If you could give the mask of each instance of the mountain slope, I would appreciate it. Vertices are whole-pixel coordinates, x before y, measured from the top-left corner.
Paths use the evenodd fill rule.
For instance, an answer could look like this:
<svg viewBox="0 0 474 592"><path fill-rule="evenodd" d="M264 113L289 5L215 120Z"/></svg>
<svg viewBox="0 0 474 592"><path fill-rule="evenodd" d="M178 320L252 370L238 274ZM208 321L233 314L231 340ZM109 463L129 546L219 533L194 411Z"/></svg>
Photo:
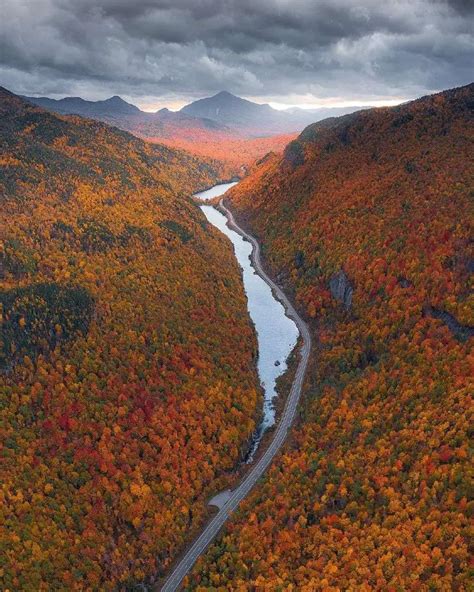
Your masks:
<svg viewBox="0 0 474 592"><path fill-rule="evenodd" d="M180 190L186 190L190 194L197 187L207 186L221 175L220 162L198 159L188 154L160 146L149 146L133 136L90 120L60 117L50 112L37 109L7 91L2 90L0 110L3 120L0 141L5 154L22 151L22 166L6 166L1 180L6 195L35 194L36 184L40 183L64 197L73 187L90 180L91 187L100 187L103 193L116 187L126 188L127 192L135 191L139 184L151 176L167 191L176 194ZM53 175L44 175L44 166L53 171ZM100 153L95 147L94 143L104 144ZM119 145L123 147L124 153L116 152Z"/></svg>
<svg viewBox="0 0 474 592"><path fill-rule="evenodd" d="M204 117L190 115L183 111L175 113L165 108L155 113L144 112L116 96L104 101L89 101L79 98L68 98L57 100L41 97L23 97L28 101L54 112L64 114L74 114L95 119L118 127L146 140L159 143L165 143L171 147L186 150L201 157L218 159L221 163L223 177L228 178L242 174L243 167L247 167L254 161L270 151L280 151L292 137L288 135L261 139L249 138L243 133L215 120Z"/></svg>
<svg viewBox="0 0 474 592"><path fill-rule="evenodd" d="M150 144L101 123L44 111L1 89L0 94L0 228L0 357L1 427L0 512L3 526L0 543L1 590L97 590L132 589L139 582L150 581L168 566L190 532L199 527L206 512L205 501L220 474L234 466L253 431L259 402L254 361L256 344L238 268L229 243L208 225L203 215L186 197L196 190L212 184L221 176L215 161L205 161L166 147Z"/></svg>
<svg viewBox="0 0 474 592"><path fill-rule="evenodd" d="M284 157L269 157L232 191L230 201L252 232L260 237L269 266L293 292L300 307L312 322L317 349L298 431L259 489L247 501L227 531L196 568L186 590L222 589L375 590L470 590L469 524L472 513L472 450L468 449L472 414L472 343L474 332L474 308L472 278L474 256L472 240L474 161L473 84L390 109L371 110L309 127L285 149Z"/></svg>

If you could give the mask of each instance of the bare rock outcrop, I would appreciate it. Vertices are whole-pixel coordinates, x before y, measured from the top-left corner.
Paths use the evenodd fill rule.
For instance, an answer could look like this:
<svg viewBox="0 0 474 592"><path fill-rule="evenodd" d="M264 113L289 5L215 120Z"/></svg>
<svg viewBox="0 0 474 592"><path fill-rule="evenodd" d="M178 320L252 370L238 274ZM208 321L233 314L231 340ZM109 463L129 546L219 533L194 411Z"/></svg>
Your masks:
<svg viewBox="0 0 474 592"><path fill-rule="evenodd" d="M305 156L303 144L297 140L292 140L286 147L284 151L284 162L288 165L293 169L300 166L304 164L305 160Z"/></svg>
<svg viewBox="0 0 474 592"><path fill-rule="evenodd" d="M340 271L335 274L330 278L329 285L330 291L333 297L344 305L347 311L351 308L352 304L353 288L345 272L341 269Z"/></svg>

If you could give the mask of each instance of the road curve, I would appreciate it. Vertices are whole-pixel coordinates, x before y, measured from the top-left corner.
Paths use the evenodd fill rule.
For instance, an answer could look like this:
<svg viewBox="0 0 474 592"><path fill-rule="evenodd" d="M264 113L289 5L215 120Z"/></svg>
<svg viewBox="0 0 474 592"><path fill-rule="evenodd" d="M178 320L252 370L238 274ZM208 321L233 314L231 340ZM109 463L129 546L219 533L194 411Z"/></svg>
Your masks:
<svg viewBox="0 0 474 592"><path fill-rule="evenodd" d="M220 210L228 217L228 225L251 243L253 247L252 256L252 262L256 271L271 288L278 299L285 307L287 315L295 321L303 341L300 359L291 389L279 422L272 439L264 453L238 486L233 491L228 501L210 521L180 561L175 567L162 587L160 592L173 592L177 590L185 577L190 571L198 558L212 541L235 509L254 487L256 483L266 470L284 442L294 419L296 410L301 394L303 382L309 359L311 348L311 336L307 325L298 314L282 290L268 276L262 268L260 246L256 239L240 228L235 221L233 214L224 206L222 198L219 203Z"/></svg>

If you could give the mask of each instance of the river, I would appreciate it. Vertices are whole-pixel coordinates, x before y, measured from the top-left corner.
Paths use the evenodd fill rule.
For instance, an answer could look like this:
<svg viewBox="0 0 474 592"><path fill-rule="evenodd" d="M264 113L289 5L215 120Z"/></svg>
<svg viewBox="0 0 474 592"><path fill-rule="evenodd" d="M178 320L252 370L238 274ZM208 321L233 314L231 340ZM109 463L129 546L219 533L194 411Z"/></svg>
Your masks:
<svg viewBox="0 0 474 592"><path fill-rule="evenodd" d="M227 217L211 205L200 205L201 209L209 222L229 238L233 246L235 255L242 270L244 288L247 296L249 313L256 329L258 345L258 375L264 391L263 413L262 420L254 436L251 447L247 456L247 463L252 461L264 433L267 429L275 424L275 413L274 400L277 395L276 388L276 380L287 370L287 359L296 344L299 334L296 324L286 315L284 307L274 296L269 286L255 271L251 261L252 245L239 234L227 226ZM237 183L225 183L195 195L202 200L208 200L224 194L231 187Z"/></svg>
<svg viewBox="0 0 474 592"><path fill-rule="evenodd" d="M226 183L216 185L204 191L195 194L195 197L205 201L206 200L210 200L216 197L223 195L227 190L236 185L239 182L238 181Z"/></svg>

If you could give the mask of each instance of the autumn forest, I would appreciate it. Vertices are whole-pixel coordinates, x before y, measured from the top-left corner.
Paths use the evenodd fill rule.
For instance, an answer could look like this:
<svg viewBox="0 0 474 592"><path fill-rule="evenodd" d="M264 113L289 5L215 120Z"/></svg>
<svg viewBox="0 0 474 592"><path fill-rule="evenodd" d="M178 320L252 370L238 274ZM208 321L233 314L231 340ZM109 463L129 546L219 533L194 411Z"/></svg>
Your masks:
<svg viewBox="0 0 474 592"><path fill-rule="evenodd" d="M253 431L258 410L259 391L254 364L256 336L245 312L245 297L230 245L212 230L188 197L194 190L213 184L221 176L220 164L144 142L100 123L47 113L2 90L1 94L2 188L0 269L2 318L2 483L1 488L2 542L2 590L109 589L139 581L166 568L177 549L202 520L208 489L222 472L234 466Z"/></svg>
<svg viewBox="0 0 474 592"><path fill-rule="evenodd" d="M261 241L270 270L281 279L311 323L317 345L298 422L292 441L224 533L199 563L188 581L187 590L249 590L249 581L258 590L469 590L472 582L472 432L474 304L472 287L473 257L473 134L474 84L398 107L369 111L310 126L278 156L271 156L228 194L228 199L245 223Z"/></svg>
<svg viewBox="0 0 474 592"><path fill-rule="evenodd" d="M412 7L351 0L253 3L167 2L122 3L115 0L44 2L36 15L8 0L1 32L0 141L0 591L5 592L370 592L469 592L474 590L473 536L474 250L474 102L468 25L474 14L466 2L413 0Z"/></svg>

